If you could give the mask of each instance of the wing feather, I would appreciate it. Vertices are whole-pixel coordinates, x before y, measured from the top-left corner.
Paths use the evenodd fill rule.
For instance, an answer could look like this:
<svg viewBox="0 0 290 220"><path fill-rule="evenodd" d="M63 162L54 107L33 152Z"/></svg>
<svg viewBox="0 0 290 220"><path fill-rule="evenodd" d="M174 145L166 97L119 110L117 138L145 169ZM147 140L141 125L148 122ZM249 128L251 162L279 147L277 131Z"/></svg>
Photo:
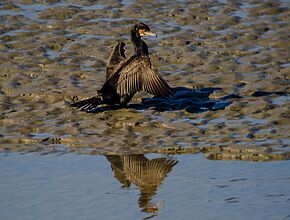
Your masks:
<svg viewBox="0 0 290 220"><path fill-rule="evenodd" d="M125 64L118 71L114 71L113 75L108 79L106 83L110 84L114 89L115 87L117 92L120 96L127 95L133 95L137 92L143 90L157 97L168 97L174 93L167 83L158 72L152 65L148 57L135 57Z"/></svg>
<svg viewBox="0 0 290 220"><path fill-rule="evenodd" d="M143 81L144 79L143 86L143 90L154 95L154 96L161 97L167 97L173 94L173 92L169 85L167 83L153 66L147 66L146 69L143 70Z"/></svg>
<svg viewBox="0 0 290 220"><path fill-rule="evenodd" d="M125 44L123 41L119 41L114 47L110 55L109 59L107 63L106 70L106 79L110 78L110 77L112 74L122 61L126 60L124 46L125 48Z"/></svg>
<svg viewBox="0 0 290 220"><path fill-rule="evenodd" d="M118 79L116 82L117 93L122 96L123 95L129 95L134 94L137 92L141 90L141 88L139 80L141 71L142 71L140 62L138 62L139 59L137 58L135 59L134 59L127 65L122 69L118 75Z"/></svg>

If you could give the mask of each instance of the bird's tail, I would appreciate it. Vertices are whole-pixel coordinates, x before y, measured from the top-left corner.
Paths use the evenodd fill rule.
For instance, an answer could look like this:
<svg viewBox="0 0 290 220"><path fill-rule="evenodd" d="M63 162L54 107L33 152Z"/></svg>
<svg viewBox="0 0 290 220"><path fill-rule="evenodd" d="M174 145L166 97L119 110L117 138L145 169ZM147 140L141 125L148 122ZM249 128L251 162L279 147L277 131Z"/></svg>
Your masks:
<svg viewBox="0 0 290 220"><path fill-rule="evenodd" d="M97 96L90 98L80 101L76 102L70 105L73 107L79 108L81 111L85 111L88 112L93 111L96 107L97 109L98 105L102 104L102 100L101 97Z"/></svg>

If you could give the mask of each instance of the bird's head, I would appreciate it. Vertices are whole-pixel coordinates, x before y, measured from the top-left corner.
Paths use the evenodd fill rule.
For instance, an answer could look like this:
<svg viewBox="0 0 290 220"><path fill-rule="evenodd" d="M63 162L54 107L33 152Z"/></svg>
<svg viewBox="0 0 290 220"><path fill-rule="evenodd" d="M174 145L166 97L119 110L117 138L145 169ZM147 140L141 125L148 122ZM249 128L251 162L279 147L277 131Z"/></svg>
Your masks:
<svg viewBox="0 0 290 220"><path fill-rule="evenodd" d="M134 34L138 37L150 36L154 36L157 37L157 35L155 33L151 32L149 26L143 23L138 23L136 24L135 24L132 30L132 31L136 33Z"/></svg>

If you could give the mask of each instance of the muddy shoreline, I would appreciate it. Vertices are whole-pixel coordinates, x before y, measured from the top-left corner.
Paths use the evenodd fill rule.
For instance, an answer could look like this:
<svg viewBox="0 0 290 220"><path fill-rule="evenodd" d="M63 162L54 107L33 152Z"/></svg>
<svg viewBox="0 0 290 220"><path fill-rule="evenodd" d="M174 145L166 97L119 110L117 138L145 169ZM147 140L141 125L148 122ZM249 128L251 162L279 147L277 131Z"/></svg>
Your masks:
<svg viewBox="0 0 290 220"><path fill-rule="evenodd" d="M265 148L270 148L274 154L288 154L290 149L289 130L289 78L290 74L289 55L289 6L286 1L261 3L257 1L247 1L239 3L226 3L222 1L212 1L205 3L201 1L190 2L183 1L178 4L171 2L147 2L151 7L143 7L143 1L126 2L110 1L94 3L90 1L44 1L38 4L32 1L20 0L0 4L0 138L0 151L39 151L48 152L61 151L68 152L72 151L103 154L141 153L159 151L165 148L217 148L222 147L233 150L237 148L256 149L256 153ZM145 109L132 107L89 114L73 109L68 105L74 101L93 96L95 91L103 84L106 62L113 46L117 40L125 40L127 56L132 52L128 33L130 28L136 21L144 21L160 36L155 39L145 39L149 46L152 61L171 86L193 89L198 92L208 88L221 88L208 94L207 100L217 104L229 102L216 109L202 108L193 104L190 112L185 108L161 111L151 106ZM134 97L133 104L141 103L149 95L142 93Z"/></svg>

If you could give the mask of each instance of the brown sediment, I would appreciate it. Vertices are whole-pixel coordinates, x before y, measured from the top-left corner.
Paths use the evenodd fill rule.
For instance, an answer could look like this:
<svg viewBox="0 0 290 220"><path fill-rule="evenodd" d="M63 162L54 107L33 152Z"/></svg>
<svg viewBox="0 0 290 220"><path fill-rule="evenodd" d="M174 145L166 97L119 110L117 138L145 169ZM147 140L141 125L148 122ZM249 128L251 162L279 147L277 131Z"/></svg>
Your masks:
<svg viewBox="0 0 290 220"><path fill-rule="evenodd" d="M289 7L283 2L267 3L252 1L243 4L195 1L191 4L181 3L171 7L170 3L150 2L152 10L145 8L139 1L124 5L114 0L95 5L89 1L74 1L74 7L66 3L61 4L53 1L49 4L34 5L32 1L20 1L16 3L3 3L0 9L0 149L7 151L36 151L63 148L67 151L78 151L93 152L98 154L127 152L132 153L146 152L173 153L206 153L210 159L224 159L269 160L287 159L289 148L289 41ZM197 92L205 88L223 88L209 93L208 96L180 102L172 109L166 109L171 104L151 101L144 109L134 108L107 111L95 114L80 112L70 108L69 104L75 101L94 96L104 81L106 61L114 44L119 40L125 40L127 56L133 52L128 38L130 26L142 18L159 37L155 39L145 39L149 46L151 60L171 86L178 87L195 88ZM134 97L133 103L138 104L148 95L141 93ZM272 149L272 152L259 152L263 148ZM248 149L257 149L257 152L249 152ZM30 6L30 11L24 6ZM240 147L245 149L240 152Z"/></svg>

